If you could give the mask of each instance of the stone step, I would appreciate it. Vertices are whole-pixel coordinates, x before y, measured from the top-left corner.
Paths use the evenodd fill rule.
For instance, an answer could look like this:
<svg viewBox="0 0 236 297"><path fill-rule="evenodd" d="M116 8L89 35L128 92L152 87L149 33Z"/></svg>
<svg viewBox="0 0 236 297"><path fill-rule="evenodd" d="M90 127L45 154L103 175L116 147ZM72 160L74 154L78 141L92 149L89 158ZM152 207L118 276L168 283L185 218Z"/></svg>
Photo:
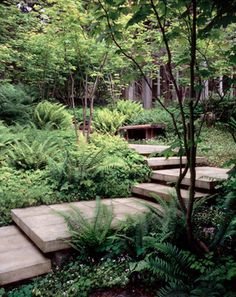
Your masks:
<svg viewBox="0 0 236 297"><path fill-rule="evenodd" d="M47 206L42 206L19 209L12 210L12 217L15 222L36 245L45 253L57 251L70 248L68 241L70 237L67 226L62 217L58 213L58 211L62 211L67 212L71 211L71 205L78 207L81 212L88 220L94 217L96 205L96 201L79 201L81 202L66 203ZM114 213L114 223L125 220L127 216L139 214L145 212L148 208L142 203L151 203L154 207L160 208L159 204L144 201L137 198L132 197L128 198L104 199L101 202L112 208Z"/></svg>
<svg viewBox="0 0 236 297"><path fill-rule="evenodd" d="M37 276L43 274L47 273L51 271L51 261L45 257L21 231L17 227L12 225L13 226L1 227L0 230L0 286L5 285Z"/></svg>
<svg viewBox="0 0 236 297"><path fill-rule="evenodd" d="M168 146L162 145L151 145L133 144L129 144L129 148L133 149L134 150L138 153L142 155L147 156L151 154L157 153L161 153L165 150L168 149Z"/></svg>
<svg viewBox="0 0 236 297"><path fill-rule="evenodd" d="M178 167L180 164L180 157L171 157L167 158L163 157L156 157L152 158L147 158L147 162L150 168L155 169L160 169ZM196 164L199 165L206 165L207 163L207 159L204 157L197 157L196 160ZM184 166L187 162L187 159L184 155L182 158L182 163Z"/></svg>
<svg viewBox="0 0 236 297"><path fill-rule="evenodd" d="M196 167L196 188L211 191L215 190L215 187L219 181L226 180L228 177L227 171L228 173L229 169L226 169L214 167ZM155 170L153 171L151 176L152 180L161 182L172 183L176 182L179 176L180 171L179 167L175 169ZM190 186L190 176L189 172L188 172L182 182L182 185Z"/></svg>
<svg viewBox="0 0 236 297"><path fill-rule="evenodd" d="M152 183L144 183L136 185L132 189L132 193L144 197L148 198L152 198L156 195L166 200L171 200L172 196L176 194L175 189L174 187L167 186L167 185ZM187 190L182 189L181 192L183 198L187 200L189 196L189 191ZM205 197L209 194L197 192L195 194L196 199L197 198Z"/></svg>

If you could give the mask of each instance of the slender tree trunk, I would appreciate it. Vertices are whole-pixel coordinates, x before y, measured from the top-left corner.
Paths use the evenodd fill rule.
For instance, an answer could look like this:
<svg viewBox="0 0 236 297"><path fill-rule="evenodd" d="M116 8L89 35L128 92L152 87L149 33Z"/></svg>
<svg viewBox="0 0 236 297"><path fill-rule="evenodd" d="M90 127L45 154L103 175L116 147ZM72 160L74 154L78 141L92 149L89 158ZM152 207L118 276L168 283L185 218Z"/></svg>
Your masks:
<svg viewBox="0 0 236 297"><path fill-rule="evenodd" d="M74 91L75 93L74 84L74 79L72 73L70 73L71 81L71 100L73 111L73 122L75 134L77 143L79 142L78 126L77 121L75 109L75 102Z"/></svg>
<svg viewBox="0 0 236 297"><path fill-rule="evenodd" d="M194 112L194 102L196 101L195 78L196 51L196 19L197 15L196 0L192 0L192 28L191 41L191 45L190 52L191 50L190 73L190 91L189 114L190 114L189 121L188 129L189 147L189 152L188 157L190 176L189 199L188 203L186 219L187 227L187 233L189 244L193 244L192 216L193 207L195 195L196 168L196 150L195 135Z"/></svg>
<svg viewBox="0 0 236 297"><path fill-rule="evenodd" d="M98 74L95 80L91 94L89 99L90 105L90 111L88 127L87 136L87 141L89 141L89 136L90 138L92 124L94 112L94 101L95 95L98 85L98 84L100 80L100 74ZM108 53L105 53L104 57L99 69L99 73L101 73L105 65L107 59Z"/></svg>
<svg viewBox="0 0 236 297"><path fill-rule="evenodd" d="M83 134L85 137L86 131L85 133L86 129L87 113L88 97L88 76L86 73L85 80L85 88L84 92L83 109Z"/></svg>
<svg viewBox="0 0 236 297"><path fill-rule="evenodd" d="M152 107L152 88L149 88L148 83L147 85L146 80L142 79L142 93L143 105L144 109L151 109ZM150 78L148 78L149 83L152 87L152 82Z"/></svg>

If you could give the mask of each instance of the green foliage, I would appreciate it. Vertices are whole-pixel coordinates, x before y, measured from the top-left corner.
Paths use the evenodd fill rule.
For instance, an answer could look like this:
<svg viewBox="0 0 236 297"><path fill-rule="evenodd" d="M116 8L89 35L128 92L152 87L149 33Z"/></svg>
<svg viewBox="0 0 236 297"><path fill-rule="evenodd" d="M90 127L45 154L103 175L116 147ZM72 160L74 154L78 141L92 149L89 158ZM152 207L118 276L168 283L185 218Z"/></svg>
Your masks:
<svg viewBox="0 0 236 297"><path fill-rule="evenodd" d="M158 257L153 258L151 257L147 259L148 263L150 266L151 271L159 277L163 279L167 282L174 282L178 285L182 285L190 281L190 275L188 270L195 258L191 253L179 249L175 246L168 243L156 243L155 247Z"/></svg>
<svg viewBox="0 0 236 297"><path fill-rule="evenodd" d="M9 128L4 125L2 121L0 121L0 154L1 152L0 158L0 162L3 157L3 155L2 153L6 151L7 147L14 141L15 136Z"/></svg>
<svg viewBox="0 0 236 297"><path fill-rule="evenodd" d="M188 296L192 297L203 296L233 296L233 281L236 275L236 262L230 257L219 259L213 258L213 254L207 254L204 258L199 258L187 251L182 250L175 246L169 243L160 243L156 241L154 252L147 255L145 259L134 266L133 271L141 272L150 271L155 275L157 279L164 281L165 285L159 289L157 295L158 297L177 296Z"/></svg>
<svg viewBox="0 0 236 297"><path fill-rule="evenodd" d="M102 148L112 159L116 156L122 159L125 166L119 167L115 170L110 168L107 172L102 172L95 178L99 183L98 192L101 196L108 197L126 197L131 194L130 190L133 185L138 182L142 182L149 179L150 173L150 169L147 165L143 157L134 151L128 148L127 142L126 142L121 138L117 136L105 136L99 135L94 134L91 138L91 142L95 144L97 147Z"/></svg>
<svg viewBox="0 0 236 297"><path fill-rule="evenodd" d="M236 213L236 202L235 198L236 192L236 167L235 160L231 161L234 165L232 169L228 171L229 178L225 181L222 184L221 188L223 196L220 202L224 209L225 207L227 208L233 212Z"/></svg>
<svg viewBox="0 0 236 297"><path fill-rule="evenodd" d="M65 131L55 130L50 131L50 137L48 130L38 130L33 127L25 127L17 126L11 129L1 126L5 133L0 136L3 140L1 160L0 189L0 211L1 215L0 226L11 222L10 212L10 208L33 206L33 205L66 202L85 199L94 199L99 196L106 197L120 197L130 195L131 187L137 182L141 182L149 178L150 170L144 160L144 158L128 148L127 143L121 138L117 136L97 135L93 133L90 144L84 144L81 137L79 146L74 144L74 138L72 130Z"/></svg>
<svg viewBox="0 0 236 297"><path fill-rule="evenodd" d="M35 125L40 129L66 129L70 127L72 123L72 117L68 111L66 111L65 106L61 104L57 103L52 103L47 101L43 101L38 104L35 108L33 116L34 118Z"/></svg>
<svg viewBox="0 0 236 297"><path fill-rule="evenodd" d="M5 291L2 287L0 290L0 297L3 297L5 295Z"/></svg>
<svg viewBox="0 0 236 297"><path fill-rule="evenodd" d="M209 245L212 241L215 235L215 234L224 223L226 218L225 216L225 212L215 207L210 207L206 205L196 209L193 216L194 232L197 237L198 238L202 240Z"/></svg>
<svg viewBox="0 0 236 297"><path fill-rule="evenodd" d="M85 216L80 209L73 206L71 206L71 213L66 213L60 212L66 222L68 226L71 237L69 242L72 247L79 253L80 258L87 261L91 261L93 259L99 259L106 249L109 238L114 231L112 227L112 223L114 218L112 208L102 203L100 199L96 199L96 206L92 215L92 218L85 217Z"/></svg>
<svg viewBox="0 0 236 297"><path fill-rule="evenodd" d="M113 110L113 111L106 108L103 109L98 111L95 116L93 125L96 131L100 132L101 133L108 133L112 135L114 135L118 130L124 123L126 118L126 116L119 112L115 110Z"/></svg>
<svg viewBox="0 0 236 297"><path fill-rule="evenodd" d="M75 297L88 297L92 290L99 288L108 288L116 286L122 287L126 286L129 281L129 272L127 263L125 258L118 260L113 260L109 259L103 260L96 265L85 265L78 261L76 261L65 266L62 270L58 270L44 277L35 280L32 284L24 285L21 287L8 292L7 296L10 297L42 297L46 296L51 297L57 296L58 297L68 296Z"/></svg>
<svg viewBox="0 0 236 297"><path fill-rule="evenodd" d="M235 143L236 143L236 118L235 116L235 120L232 116L229 120L228 124L227 125L229 131L233 138Z"/></svg>
<svg viewBox="0 0 236 297"><path fill-rule="evenodd" d="M58 152L58 148L57 143L52 140L52 137L49 137L42 142L37 139L32 140L26 139L19 141L14 141L7 153L8 159L9 164L13 166L17 169L32 170L43 169L47 166L49 158L55 158Z"/></svg>
<svg viewBox="0 0 236 297"><path fill-rule="evenodd" d="M117 234L113 238L113 243L110 248L112 253L117 254L127 254L131 258L139 261L143 259L151 252L155 252L157 243L167 242L178 242L184 231L184 220L179 211L176 201L174 197L168 202L155 196L156 201L160 206L157 208L145 203L144 201L140 201L140 205L147 207L147 213L134 217L128 218L126 222L120 225ZM143 263L136 262L139 268ZM146 266L142 267L146 269Z"/></svg>
<svg viewBox="0 0 236 297"><path fill-rule="evenodd" d="M0 226L2 226L11 223L11 215L10 213L11 209L16 208L26 207L43 204L47 204L59 202L59 200L50 188L47 182L47 172L39 170L31 171L23 171L15 170L11 168L7 167L2 167L0 170Z"/></svg>
<svg viewBox="0 0 236 297"><path fill-rule="evenodd" d="M159 108L154 108L156 109L146 110L145 110L133 117L131 123L135 125L142 124L165 124L166 126L166 131L169 132L173 132L173 123L171 118L169 114L164 110Z"/></svg>
<svg viewBox="0 0 236 297"><path fill-rule="evenodd" d="M220 96L216 95L211 96L204 104L203 102L203 109L208 112L212 112L215 116L217 121L223 122L226 123L231 119L229 118L236 118L236 111L235 113L236 108L235 97L231 97L230 94L226 94L222 99Z"/></svg>
<svg viewBox="0 0 236 297"><path fill-rule="evenodd" d="M133 119L143 112L143 109L140 103L129 100L118 100L116 106L116 110L125 116L125 123L127 124L131 123Z"/></svg>
<svg viewBox="0 0 236 297"><path fill-rule="evenodd" d="M75 196L85 199L90 198L96 198L96 196L109 197L119 196L120 197L129 195L131 187L135 182L142 181L148 178L150 170L144 161L144 158L140 156L135 152L129 149L124 140L116 136L99 135L93 134L91 137L91 144L85 144L81 143L77 148L75 145L74 150L69 151L63 156L59 162L51 162L50 166L51 180L56 190L67 199L68 195Z"/></svg>
<svg viewBox="0 0 236 297"><path fill-rule="evenodd" d="M55 182L56 188L62 192L73 194L80 195L80 197L89 197L94 198L98 194L96 189L101 189L101 185L97 184L99 180L99 175L105 175L111 170L113 171L120 170L120 168L126 168L126 165L123 159L118 156L111 156L103 149L98 148L93 145L85 144L81 144L73 149L76 151L71 151L67 153L62 162L51 162L50 167L51 175L51 179Z"/></svg>
<svg viewBox="0 0 236 297"><path fill-rule="evenodd" d="M8 124L12 124L16 122L20 123L24 123L29 120L32 109L31 105L33 100L30 97L25 91L23 87L20 85L5 84L1 84L0 87L0 119L4 121L4 122Z"/></svg>
<svg viewBox="0 0 236 297"><path fill-rule="evenodd" d="M156 221L155 228L156 228L155 232L157 235L159 242L177 242L184 232L184 228L185 224L184 217L180 210L179 204L175 193L170 193L172 198L168 201L161 198L155 195L153 195L156 201L160 206L160 208L156 208L151 206L149 208L151 212L151 221Z"/></svg>
<svg viewBox="0 0 236 297"><path fill-rule="evenodd" d="M200 137L200 142L198 145L198 151L199 155L201 155L206 156L210 163L214 166L218 166L222 167L229 159L236 159L236 155L235 144L231 136L227 131L217 127L207 128L205 126Z"/></svg>
<svg viewBox="0 0 236 297"><path fill-rule="evenodd" d="M117 233L111 237L110 246L108 243L107 250L110 255L114 255L118 256L122 254L128 255L132 259L138 261L142 260L145 254L145 236L148 236L152 230L153 225L150 220L148 220L149 216L142 214L144 215L140 215L127 217L125 221L120 224L117 228Z"/></svg>

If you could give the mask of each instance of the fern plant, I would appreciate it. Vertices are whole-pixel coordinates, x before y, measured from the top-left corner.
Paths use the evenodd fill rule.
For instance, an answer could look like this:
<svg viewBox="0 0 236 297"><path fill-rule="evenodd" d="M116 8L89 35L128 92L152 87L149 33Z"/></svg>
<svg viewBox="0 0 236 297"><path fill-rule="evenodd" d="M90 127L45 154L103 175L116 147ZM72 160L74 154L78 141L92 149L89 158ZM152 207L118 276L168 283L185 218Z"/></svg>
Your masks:
<svg viewBox="0 0 236 297"><path fill-rule="evenodd" d="M71 212L67 213L60 212L66 222L70 232L71 238L69 242L72 247L79 252L81 258L88 260L88 258L93 259L100 258L101 254L105 251L110 237L114 232L112 226L113 219L114 217L112 208L110 208L102 203L100 199L96 199L96 204L92 218L90 218L84 214L78 207L71 206Z"/></svg>
<svg viewBox="0 0 236 297"><path fill-rule="evenodd" d="M25 92L24 88L20 85L14 85L7 83L0 85L0 119L4 121L5 123L9 124L13 124L17 122L22 123L24 123L30 119L31 112L32 108L33 99Z"/></svg>
<svg viewBox="0 0 236 297"><path fill-rule="evenodd" d="M171 133L173 130L173 125L172 120L168 113L165 111L159 108L153 108L155 109L145 110L144 110L133 117L131 122L135 125L144 124L165 124L166 128L166 131Z"/></svg>
<svg viewBox="0 0 236 297"><path fill-rule="evenodd" d="M117 111L116 110L112 111L106 108L103 109L98 111L97 112L95 116L93 125L96 131L100 132L101 133L107 133L113 135L117 132L120 127L124 124L126 117L126 116L121 113L120 113Z"/></svg>
<svg viewBox="0 0 236 297"><path fill-rule="evenodd" d="M103 149L98 148L93 145L87 144L80 144L80 146L76 147L74 151L67 152L63 162L56 162L52 160L50 164L51 177L54 181L58 190L66 192L68 190L83 195L84 189L88 196L90 192L92 195L96 190L96 186L99 186L99 184L95 182L97 176L105 173L112 169L119 168L126 168L126 165L122 158L118 156L110 155Z"/></svg>
<svg viewBox="0 0 236 297"><path fill-rule="evenodd" d="M125 116L125 123L131 123L134 117L136 117L144 110L139 102L135 102L130 100L120 100L117 102L116 109L116 110Z"/></svg>
<svg viewBox="0 0 236 297"><path fill-rule="evenodd" d="M36 125L39 129L67 129L72 123L72 117L62 104L56 103L52 103L47 101L43 101L38 104L35 109L33 115L34 121Z"/></svg>
<svg viewBox="0 0 236 297"><path fill-rule="evenodd" d="M236 143L236 119L232 117L231 117L227 125L229 131L233 138L235 143Z"/></svg>
<svg viewBox="0 0 236 297"><path fill-rule="evenodd" d="M11 144L14 140L15 135L13 134L9 128L4 125L2 121L0 121L0 151L1 151L7 148L7 145L8 147L10 143Z"/></svg>
<svg viewBox="0 0 236 297"><path fill-rule="evenodd" d="M176 242L184 231L185 221L184 217L180 209L177 199L175 195L171 193L171 199L168 201L156 195L152 195L152 196L160 206L160 209L148 205L146 206L150 209L152 216L149 218L153 221L155 221L155 233L157 234L159 242L163 242L167 241L172 242Z"/></svg>
<svg viewBox="0 0 236 297"><path fill-rule="evenodd" d="M9 164L13 166L18 169L31 170L44 169L48 163L49 158L55 158L58 152L59 152L57 143L54 142L50 136L45 141L41 142L36 139L32 140L26 138L21 141L16 140L13 145L12 143L7 153L8 159Z"/></svg>

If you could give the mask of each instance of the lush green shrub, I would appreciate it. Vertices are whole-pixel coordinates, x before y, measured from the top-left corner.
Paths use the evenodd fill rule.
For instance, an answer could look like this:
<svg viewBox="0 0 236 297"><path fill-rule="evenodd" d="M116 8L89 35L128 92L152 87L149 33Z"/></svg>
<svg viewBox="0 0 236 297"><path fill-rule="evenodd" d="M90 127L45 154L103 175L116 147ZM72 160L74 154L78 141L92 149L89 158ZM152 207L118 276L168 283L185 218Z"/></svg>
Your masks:
<svg viewBox="0 0 236 297"><path fill-rule="evenodd" d="M57 143L52 140L52 137L49 137L42 142L37 139L30 140L26 138L20 141L15 141L15 143L11 145L11 149L7 151L8 159L9 164L13 166L17 169L31 170L44 169L48 163L48 158L53 158L57 155L58 151Z"/></svg>
<svg viewBox="0 0 236 297"><path fill-rule="evenodd" d="M125 123L131 123L133 119L143 112L143 109L140 103L129 100L120 100L117 102L116 109L117 111L121 113L125 116Z"/></svg>
<svg viewBox="0 0 236 297"><path fill-rule="evenodd" d="M77 147L75 145L74 150L68 151L63 157L61 162L51 162L50 166L51 178L52 181L55 186L55 189L66 195L78 196L78 194L80 198L95 198L98 193L98 189L100 186L97 180L97 176L101 173L108 172L109 169L116 170L116 168L124 167L125 165L124 161L120 157L116 156L110 156L103 150L91 144L81 144Z"/></svg>
<svg viewBox="0 0 236 297"><path fill-rule="evenodd" d="M220 96L216 95L213 96L203 103L203 109L208 112L212 112L214 114L217 121L225 122L227 123L231 117L235 118L236 120L236 101L235 97L230 97L230 93L222 99Z"/></svg>
<svg viewBox="0 0 236 297"><path fill-rule="evenodd" d="M76 196L84 199L87 198L96 198L96 196L111 197L119 196L120 197L129 195L131 187L135 182L142 181L148 178L150 171L144 161L143 157L139 156L136 152L130 150L125 142L120 137L104 136L93 134L91 138L91 144L82 144L65 154L63 159L59 162L52 162L50 166L52 183L55 187L55 190L59 191L60 195L69 196Z"/></svg>
<svg viewBox="0 0 236 297"><path fill-rule="evenodd" d="M74 109L71 108L68 110L73 117L75 116L78 123L82 123L83 121L83 108L81 107L77 107ZM102 109L102 108L98 106L94 106L94 117L98 111ZM88 121L89 117L90 111L88 107L86 110L86 118Z"/></svg>
<svg viewBox="0 0 236 297"><path fill-rule="evenodd" d="M38 104L35 108L33 116L35 125L40 129L66 129L71 126L72 122L72 117L68 111L66 110L64 105L57 103L52 103L47 101L43 101Z"/></svg>
<svg viewBox="0 0 236 297"><path fill-rule="evenodd" d="M97 112L94 119L93 125L96 131L100 132L101 133L108 133L114 135L118 130L124 123L126 118L126 116L119 112L115 110L110 110L106 108L103 109L98 111Z"/></svg>
<svg viewBox="0 0 236 297"><path fill-rule="evenodd" d="M31 112L32 110L31 105L33 100L32 99L25 91L23 87L21 85L1 84L0 87L0 119L4 121L4 122L8 124L12 124L16 122L23 123L24 123L30 119Z"/></svg>
<svg viewBox="0 0 236 297"><path fill-rule="evenodd" d="M116 168L110 168L105 172L99 172L96 177L97 192L100 196L107 197L124 197L131 194L130 191L131 188L135 183L142 182L149 179L150 173L150 169L147 165L144 158L133 150L129 149L127 143L121 138L117 136L106 136L95 134L91 137L91 142L102 149L110 157L108 158L118 157L122 159L125 166L121 166Z"/></svg>
<svg viewBox="0 0 236 297"><path fill-rule="evenodd" d="M2 154L6 149L14 140L15 136L10 129L4 125L2 121L0 121L0 161L3 156Z"/></svg>
<svg viewBox="0 0 236 297"><path fill-rule="evenodd" d="M11 222L11 217L10 213L11 209L16 208L26 207L35 205L44 204L56 203L57 197L54 195L47 182L47 175L45 171L37 170L33 171L23 171L15 170L11 168L7 167L2 167L0 170L0 226L8 224Z"/></svg>
<svg viewBox="0 0 236 297"><path fill-rule="evenodd" d="M140 113L132 119L131 123L135 125L142 124L165 124L167 132L174 132L173 124L172 120L170 116L166 111L159 108L154 108L156 109L144 110L144 111Z"/></svg>

